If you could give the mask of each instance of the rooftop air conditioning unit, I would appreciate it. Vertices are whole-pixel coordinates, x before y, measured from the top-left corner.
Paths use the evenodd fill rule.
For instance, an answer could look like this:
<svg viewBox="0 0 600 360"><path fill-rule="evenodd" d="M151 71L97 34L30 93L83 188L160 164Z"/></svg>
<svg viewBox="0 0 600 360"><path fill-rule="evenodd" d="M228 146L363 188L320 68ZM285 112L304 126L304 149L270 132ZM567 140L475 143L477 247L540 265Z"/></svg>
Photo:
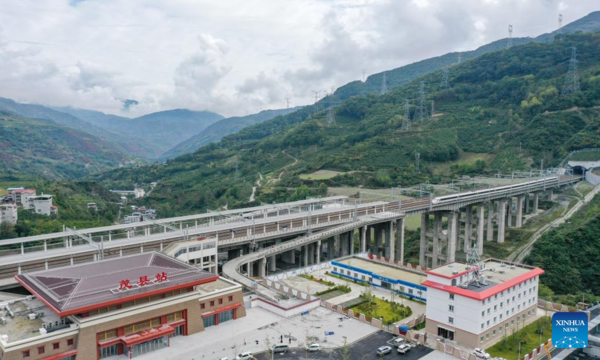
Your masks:
<svg viewBox="0 0 600 360"><path fill-rule="evenodd" d="M457 275L459 272L455 270L453 271L452 272L453 275Z"/></svg>

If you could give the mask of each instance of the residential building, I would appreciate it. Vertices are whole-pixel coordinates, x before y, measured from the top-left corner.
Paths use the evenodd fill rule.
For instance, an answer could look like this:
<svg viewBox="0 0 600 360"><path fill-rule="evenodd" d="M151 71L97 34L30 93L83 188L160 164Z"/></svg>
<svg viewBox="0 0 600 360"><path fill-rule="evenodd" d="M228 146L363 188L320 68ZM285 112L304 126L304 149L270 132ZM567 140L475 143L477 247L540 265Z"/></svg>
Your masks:
<svg viewBox="0 0 600 360"><path fill-rule="evenodd" d="M422 284L427 287L426 331L436 337L448 339L468 348L487 348L505 336L509 336L515 330L535 318L537 308L539 276L545 272L539 268L492 259L488 259L474 266L458 263L452 263L427 271L427 280ZM473 276L477 273L475 269L479 271L480 277ZM476 277L480 281L473 281Z"/></svg>
<svg viewBox="0 0 600 360"><path fill-rule="evenodd" d="M36 189L12 188L7 188L7 196L6 198L13 202L18 206L25 208L29 208L29 198L36 196Z"/></svg>
<svg viewBox="0 0 600 360"><path fill-rule="evenodd" d="M28 202L28 209L37 214L45 215L49 216L53 213L58 213L55 206L53 210L52 199L52 195L45 195L41 194L43 195L29 197Z"/></svg>
<svg viewBox="0 0 600 360"><path fill-rule="evenodd" d="M210 327L245 316L241 285L156 252L150 252L61 268L57 268L18 275L17 280L33 295L18 301L2 304L8 315L4 317L5 324L0 327L0 358L4 360L31 359L102 359L110 357L116 359L129 359L171 346L170 337L190 335L201 332Z"/></svg>
<svg viewBox="0 0 600 360"><path fill-rule="evenodd" d="M10 203L6 204L0 204L0 223L5 222L6 222L13 225L17 223L18 217L17 206L13 203Z"/></svg>

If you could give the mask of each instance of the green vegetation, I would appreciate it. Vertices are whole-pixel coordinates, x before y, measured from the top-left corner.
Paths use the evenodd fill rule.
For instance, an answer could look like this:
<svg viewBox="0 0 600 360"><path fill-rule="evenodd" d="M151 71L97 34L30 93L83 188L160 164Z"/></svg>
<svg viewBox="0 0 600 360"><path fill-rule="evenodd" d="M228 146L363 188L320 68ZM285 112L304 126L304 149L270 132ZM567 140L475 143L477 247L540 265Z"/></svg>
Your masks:
<svg viewBox="0 0 600 360"><path fill-rule="evenodd" d="M119 208L116 204L119 200L119 196L109 192L103 187L94 182L88 181L65 181L61 182L41 182L27 183L28 187L35 188L38 194L44 193L53 195L53 204L58 207L58 217L34 214L27 210L19 209L19 219L15 227L4 222L0 228L0 239L28 236L54 232L63 231L63 225L72 228L85 228L110 225L114 224L119 213ZM96 202L97 210L87 208L88 202ZM23 183L2 183L3 186L19 186Z"/></svg>
<svg viewBox="0 0 600 360"><path fill-rule="evenodd" d="M326 275L333 277L349 282L359 285L364 286L369 286L369 284L365 282L361 282L356 280L352 280L339 275L334 274L327 272L326 271Z"/></svg>
<svg viewBox="0 0 600 360"><path fill-rule="evenodd" d="M304 278L309 280L314 281L327 286L335 286L335 283L319 278L314 277L313 275L307 274L300 274L299 277Z"/></svg>
<svg viewBox="0 0 600 360"><path fill-rule="evenodd" d="M519 359L519 341L521 344L521 357L540 345L550 338L552 333L551 317L543 317L524 327L523 322L519 322L509 329L505 328L502 333L496 336L502 336L502 340L486 350L492 357L498 357L508 359Z"/></svg>
<svg viewBox="0 0 600 360"><path fill-rule="evenodd" d="M594 199L580 209L577 215L569 219L566 223L542 236L535 245L530 255L525 259L526 263L541 267L547 272L541 276L541 280L553 293L546 292L543 298L573 306L579 301L594 302L600 294L600 284L597 280L597 275L600 271L600 239L598 235L600 231L600 196L595 196Z"/></svg>
<svg viewBox="0 0 600 360"><path fill-rule="evenodd" d="M0 146L2 150L0 154L0 181L25 180L32 180L41 178L52 179L66 179L80 177L99 171L115 167L128 161L125 155L111 144L81 131L59 125L54 122L21 118L0 110Z"/></svg>
<svg viewBox="0 0 600 360"><path fill-rule="evenodd" d="M363 301L350 307L356 313L360 313L377 319L382 318L385 325L392 324L397 322L412 315L412 311L410 307L390 301L386 299L381 299L377 298L370 293L370 291L365 291L360 298Z"/></svg>
<svg viewBox="0 0 600 360"><path fill-rule="evenodd" d="M323 291L316 293L317 296L319 296L327 294L334 292L343 293L341 294L349 293L351 292L351 288L349 286L345 285L339 285L334 287L333 287Z"/></svg>

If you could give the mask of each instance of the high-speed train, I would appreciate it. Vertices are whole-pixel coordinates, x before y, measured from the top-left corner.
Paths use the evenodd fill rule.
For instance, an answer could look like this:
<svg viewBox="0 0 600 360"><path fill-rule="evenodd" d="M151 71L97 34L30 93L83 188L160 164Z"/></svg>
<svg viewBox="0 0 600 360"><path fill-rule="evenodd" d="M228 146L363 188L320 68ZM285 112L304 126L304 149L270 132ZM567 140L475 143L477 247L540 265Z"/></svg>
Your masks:
<svg viewBox="0 0 600 360"><path fill-rule="evenodd" d="M559 177L546 177L546 178L508 185L504 185L485 189L474 190L470 191L446 195L436 197L432 199L432 204L436 205L451 202L458 199L465 200L483 195L511 194L529 188L540 185L553 186L557 186L559 182Z"/></svg>

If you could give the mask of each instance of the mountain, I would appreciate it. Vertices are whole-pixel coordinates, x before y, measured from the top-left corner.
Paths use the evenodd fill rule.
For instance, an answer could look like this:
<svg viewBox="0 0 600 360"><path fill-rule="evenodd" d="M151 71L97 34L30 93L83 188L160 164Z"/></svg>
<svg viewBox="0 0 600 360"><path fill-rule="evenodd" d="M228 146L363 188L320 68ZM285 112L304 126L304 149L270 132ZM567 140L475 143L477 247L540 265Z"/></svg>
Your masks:
<svg viewBox="0 0 600 360"><path fill-rule="evenodd" d="M195 111L179 109L157 112L133 119L103 113L96 111L67 107L55 107L56 110L73 115L107 131L120 134L128 138L139 150L140 156L146 159L156 159L169 149L203 130L215 122L224 118L220 115L207 111Z"/></svg>
<svg viewBox="0 0 600 360"><path fill-rule="evenodd" d="M441 71L430 73L384 95L368 94L351 98L335 107L335 124L327 121L327 112L308 106L287 115L245 128L235 134L224 137L219 143L205 146L194 153L180 156L163 164L155 164L132 169L119 169L100 174L99 179L105 184L120 186L158 181L158 185L145 203L160 208L163 214L178 214L226 205L230 208L246 204L260 173L263 177L256 200L269 203L322 192L321 185L385 187L410 185L423 182L441 182L458 175L505 172L538 169L543 161L545 167L555 165L570 151L587 147L600 147L600 33L577 33L565 35L553 43L532 42L505 50L492 52L454 66L449 71L450 89L439 89ZM568 66L572 46L577 48L582 91L568 96L560 96ZM316 181L299 176L318 170L338 171L338 175L331 179ZM410 125L406 130L405 99L409 99ZM422 81L427 84L424 101L420 101L419 88ZM427 115L433 100L436 108L433 118Z"/></svg>
<svg viewBox="0 0 600 360"><path fill-rule="evenodd" d="M112 144L85 132L57 124L51 121L38 120L21 117L5 111L0 111L0 146L2 150L0 154L0 180L5 181L23 179L37 179L41 178L58 179L70 179L84 176L118 166L128 161L128 157Z"/></svg>
<svg viewBox="0 0 600 360"><path fill-rule="evenodd" d="M209 126L199 133L182 142L166 152L161 157L161 159L169 159L184 154L193 152L205 145L218 141L226 135L233 134L246 127L272 119L278 116L286 115L299 109L301 107L293 107L295 108L272 110L264 110L256 114L239 117L233 117L222 119Z"/></svg>
<svg viewBox="0 0 600 360"><path fill-rule="evenodd" d="M440 56L427 59L394 69L385 72L387 88L391 88L404 85L413 80L432 71L440 70L447 66L451 66L457 63L460 55L462 61L469 60L491 52L506 48L507 43L507 39L502 39L482 46L472 51L454 52ZM383 76L383 72L370 75L365 82L359 81L355 81L342 86L335 91L336 100L344 100L353 96L370 93L379 93L382 87ZM559 33L563 34L574 33L580 31L592 31L600 29L600 10L589 14L582 18L563 26ZM532 42L547 42L552 41L557 34L557 30L553 32L541 35L535 38L526 37L524 38L513 38L513 46L521 45Z"/></svg>

